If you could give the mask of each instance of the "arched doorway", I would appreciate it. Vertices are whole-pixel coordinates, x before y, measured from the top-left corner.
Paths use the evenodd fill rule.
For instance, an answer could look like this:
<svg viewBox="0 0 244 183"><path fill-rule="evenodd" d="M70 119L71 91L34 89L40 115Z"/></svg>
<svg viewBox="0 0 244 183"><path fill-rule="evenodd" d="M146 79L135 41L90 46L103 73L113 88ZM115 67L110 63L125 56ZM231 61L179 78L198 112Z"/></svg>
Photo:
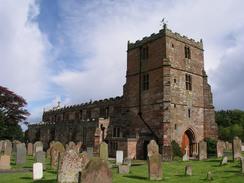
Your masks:
<svg viewBox="0 0 244 183"><path fill-rule="evenodd" d="M181 148L182 154L185 154L185 151L188 146L188 153L190 157L194 156L196 153L196 148L195 135L193 131L192 132L192 128L191 130L190 128L186 130L183 135L182 138Z"/></svg>

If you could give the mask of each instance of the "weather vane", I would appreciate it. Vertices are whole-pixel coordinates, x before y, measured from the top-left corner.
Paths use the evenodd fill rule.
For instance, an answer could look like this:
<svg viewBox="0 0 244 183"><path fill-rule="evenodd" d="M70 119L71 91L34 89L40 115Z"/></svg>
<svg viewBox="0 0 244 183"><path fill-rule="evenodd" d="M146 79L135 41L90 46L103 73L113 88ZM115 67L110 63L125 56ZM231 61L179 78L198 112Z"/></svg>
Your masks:
<svg viewBox="0 0 244 183"><path fill-rule="evenodd" d="M168 24L168 22L165 17L160 21L160 26L163 27L167 24Z"/></svg>

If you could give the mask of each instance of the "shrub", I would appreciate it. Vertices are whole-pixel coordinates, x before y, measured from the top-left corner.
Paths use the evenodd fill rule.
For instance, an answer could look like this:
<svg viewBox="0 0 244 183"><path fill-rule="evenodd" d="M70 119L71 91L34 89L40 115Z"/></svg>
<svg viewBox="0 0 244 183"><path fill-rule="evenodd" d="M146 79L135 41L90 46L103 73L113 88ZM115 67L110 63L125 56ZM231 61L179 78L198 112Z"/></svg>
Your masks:
<svg viewBox="0 0 244 183"><path fill-rule="evenodd" d="M182 157L182 154L181 149L178 143L174 140L171 142L172 152L172 158L174 159L176 157Z"/></svg>
<svg viewBox="0 0 244 183"><path fill-rule="evenodd" d="M207 152L208 156L216 156L216 152L217 152L216 148L217 142L216 140L210 138L206 138L205 140L207 143Z"/></svg>

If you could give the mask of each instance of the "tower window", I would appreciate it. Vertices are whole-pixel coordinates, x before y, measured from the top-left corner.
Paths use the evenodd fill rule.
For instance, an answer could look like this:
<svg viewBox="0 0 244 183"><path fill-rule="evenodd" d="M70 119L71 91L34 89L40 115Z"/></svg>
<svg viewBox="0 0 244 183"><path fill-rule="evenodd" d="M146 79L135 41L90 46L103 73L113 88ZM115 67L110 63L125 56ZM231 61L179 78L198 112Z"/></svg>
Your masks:
<svg viewBox="0 0 244 183"><path fill-rule="evenodd" d="M175 126L175 131L177 128L177 124L175 124L174 128Z"/></svg>
<svg viewBox="0 0 244 183"><path fill-rule="evenodd" d="M174 83L178 82L176 81L178 80L174 79Z"/></svg>
<svg viewBox="0 0 244 183"><path fill-rule="evenodd" d="M188 109L188 118L191 118L191 109Z"/></svg>
<svg viewBox="0 0 244 183"><path fill-rule="evenodd" d="M148 58L148 47L146 46L147 47L142 47L140 50L140 56L141 60L147 60Z"/></svg>
<svg viewBox="0 0 244 183"><path fill-rule="evenodd" d="M142 85L142 89L144 90L148 90L149 88L149 74L144 74L142 80L143 78Z"/></svg>
<svg viewBox="0 0 244 183"><path fill-rule="evenodd" d="M191 59L191 52L190 47L186 46L185 47L185 58Z"/></svg>
<svg viewBox="0 0 244 183"><path fill-rule="evenodd" d="M120 128L118 127L114 127L113 130L113 135L111 136L116 137L120 137Z"/></svg>
<svg viewBox="0 0 244 183"><path fill-rule="evenodd" d="M185 75L186 86L186 90L190 90L191 92L192 88L192 76L188 74Z"/></svg>

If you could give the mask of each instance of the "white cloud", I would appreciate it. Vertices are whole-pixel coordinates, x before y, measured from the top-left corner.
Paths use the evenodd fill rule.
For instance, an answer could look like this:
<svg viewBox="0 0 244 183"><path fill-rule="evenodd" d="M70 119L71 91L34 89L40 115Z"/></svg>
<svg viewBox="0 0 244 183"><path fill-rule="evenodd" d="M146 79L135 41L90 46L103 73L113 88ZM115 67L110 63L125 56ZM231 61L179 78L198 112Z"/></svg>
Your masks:
<svg viewBox="0 0 244 183"><path fill-rule="evenodd" d="M51 46L43 33L39 29L38 24L33 19L39 14L39 8L34 0L23 0L19 1L13 0L0 0L0 53L1 57L0 62L0 84L9 88L25 98L29 102L42 99L47 95L48 76L47 57Z"/></svg>
<svg viewBox="0 0 244 183"><path fill-rule="evenodd" d="M108 97L122 94L122 86L125 82L126 66L126 52L127 40L134 41L159 30L160 20L165 16L169 24L169 28L180 33L198 39L203 38L205 50L205 64L210 82L213 86L214 92L218 93L217 85L221 84L218 80L222 80L214 73L220 69L223 62L223 58L227 50L230 50L235 45L229 42L228 37L232 35L244 25L244 13L242 9L244 5L243 1L239 0L213 1L208 0L204 1L195 1L189 0L168 2L170 1L92 1L88 3L79 3L76 1L70 1L62 4L63 10L62 14L63 21L61 25L66 42L70 44L73 49L75 54L81 57L85 54L93 56L77 62L77 67L75 71L64 69L52 79L55 83L65 89L66 94L70 97L72 102L84 101L90 99ZM217 96L215 102L217 108L222 106L220 101ZM228 70L220 71L228 74ZM235 104L229 106L230 108L235 107ZM236 42L240 38L236 35Z"/></svg>

